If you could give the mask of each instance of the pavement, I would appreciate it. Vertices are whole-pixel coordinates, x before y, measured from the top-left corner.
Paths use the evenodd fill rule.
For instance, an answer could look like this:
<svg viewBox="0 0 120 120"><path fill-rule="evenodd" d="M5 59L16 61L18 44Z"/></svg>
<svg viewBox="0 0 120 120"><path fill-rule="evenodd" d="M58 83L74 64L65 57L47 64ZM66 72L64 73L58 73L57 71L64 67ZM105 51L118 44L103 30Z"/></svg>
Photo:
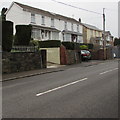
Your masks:
<svg viewBox="0 0 120 120"><path fill-rule="evenodd" d="M107 61L101 60L91 60L89 61L85 61L81 63L77 64L69 65L60 65L56 64L46 67L48 68L43 69L33 70L21 72L8 74L3 74L2 77L2 82L7 81L13 80L21 78L29 77L39 75L50 73L55 72L63 71L70 68L78 67L82 66L80 67L86 67L96 65L102 63L112 61L110 60L105 60Z"/></svg>

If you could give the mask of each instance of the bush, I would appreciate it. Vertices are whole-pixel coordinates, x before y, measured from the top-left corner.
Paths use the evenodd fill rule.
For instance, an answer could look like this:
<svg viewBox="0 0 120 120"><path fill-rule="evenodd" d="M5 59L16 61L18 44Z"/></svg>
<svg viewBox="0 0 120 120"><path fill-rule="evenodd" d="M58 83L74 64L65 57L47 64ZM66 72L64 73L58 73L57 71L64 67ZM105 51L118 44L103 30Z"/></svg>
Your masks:
<svg viewBox="0 0 120 120"><path fill-rule="evenodd" d="M41 41L35 40L31 40L29 45L32 46L38 46L39 48L39 42Z"/></svg>
<svg viewBox="0 0 120 120"><path fill-rule="evenodd" d="M88 46L86 45L80 45L81 50L87 50L88 48Z"/></svg>
<svg viewBox="0 0 120 120"><path fill-rule="evenodd" d="M61 45L61 41L59 40L48 40L44 41L39 41L39 47L42 48L51 48L52 46L52 48L56 47L60 47Z"/></svg>
<svg viewBox="0 0 120 120"><path fill-rule="evenodd" d="M5 51L10 52L12 48L13 38L13 22L9 21L2 21L2 50Z"/></svg>
<svg viewBox="0 0 120 120"><path fill-rule="evenodd" d="M62 44L67 48L65 49L72 50L80 50L80 46L79 43L71 42L62 42Z"/></svg>
<svg viewBox="0 0 120 120"><path fill-rule="evenodd" d="M84 45L88 47L88 49L93 49L94 45L90 43L80 43L80 47L82 45Z"/></svg>
<svg viewBox="0 0 120 120"><path fill-rule="evenodd" d="M115 38L114 41L114 46L120 45L120 38L118 39L119 38Z"/></svg>
<svg viewBox="0 0 120 120"><path fill-rule="evenodd" d="M29 45L31 39L31 35L32 27L31 25L16 25L16 31L15 38L14 45L27 45L25 46Z"/></svg>
<svg viewBox="0 0 120 120"><path fill-rule="evenodd" d="M88 45L88 49L93 49L94 45L90 43L86 44Z"/></svg>

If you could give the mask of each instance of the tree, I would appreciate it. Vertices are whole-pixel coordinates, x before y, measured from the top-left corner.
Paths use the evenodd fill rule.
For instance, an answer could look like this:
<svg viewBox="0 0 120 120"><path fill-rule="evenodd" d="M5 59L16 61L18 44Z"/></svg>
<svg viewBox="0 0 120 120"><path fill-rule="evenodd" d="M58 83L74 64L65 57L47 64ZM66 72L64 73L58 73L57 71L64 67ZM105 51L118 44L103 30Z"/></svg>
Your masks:
<svg viewBox="0 0 120 120"><path fill-rule="evenodd" d="M1 15L2 21L6 21L6 15L5 12L9 9L5 8L2 8Z"/></svg>
<svg viewBox="0 0 120 120"><path fill-rule="evenodd" d="M114 41L114 46L120 45L120 38L115 38Z"/></svg>
<svg viewBox="0 0 120 120"><path fill-rule="evenodd" d="M8 52L10 52L12 48L13 38L13 22L9 21L2 21L2 50Z"/></svg>

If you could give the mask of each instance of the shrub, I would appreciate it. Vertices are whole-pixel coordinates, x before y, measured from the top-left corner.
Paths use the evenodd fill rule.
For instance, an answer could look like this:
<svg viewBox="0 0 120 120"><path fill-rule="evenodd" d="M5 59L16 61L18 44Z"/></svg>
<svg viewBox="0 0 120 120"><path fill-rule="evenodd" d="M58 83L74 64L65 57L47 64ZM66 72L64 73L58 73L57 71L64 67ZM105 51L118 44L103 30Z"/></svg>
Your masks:
<svg viewBox="0 0 120 120"><path fill-rule="evenodd" d="M62 43L66 48L66 49L70 50L74 50L74 42L62 42Z"/></svg>
<svg viewBox="0 0 120 120"><path fill-rule="evenodd" d="M13 38L13 22L9 21L2 21L2 50L5 51L10 52L12 48Z"/></svg>
<svg viewBox="0 0 120 120"><path fill-rule="evenodd" d="M115 38L114 41L114 46L120 45L120 38L118 39L119 38Z"/></svg>
<svg viewBox="0 0 120 120"><path fill-rule="evenodd" d="M61 45L61 41L59 40L48 40L44 41L39 41L39 47L42 48L51 48L52 46L52 48L56 47L60 47Z"/></svg>
<svg viewBox="0 0 120 120"><path fill-rule="evenodd" d="M90 43L86 44L88 45L88 49L93 49L94 45Z"/></svg>
<svg viewBox="0 0 120 120"><path fill-rule="evenodd" d="M80 49L83 50L88 49L88 46L86 45L80 45Z"/></svg>
<svg viewBox="0 0 120 120"><path fill-rule="evenodd" d="M31 36L32 26L30 25L16 25L16 31L15 38L14 45L27 45L25 46L29 45L30 39L31 41Z"/></svg>
<svg viewBox="0 0 120 120"><path fill-rule="evenodd" d="M32 46L39 46L39 42L41 41L35 40L31 40L29 45Z"/></svg>
<svg viewBox="0 0 120 120"><path fill-rule="evenodd" d="M80 49L79 45L80 47L79 43L71 42L62 42L62 44L67 48L65 49L72 50L80 50Z"/></svg>
<svg viewBox="0 0 120 120"><path fill-rule="evenodd" d="M93 49L94 45L90 43L80 43L80 47L81 45L85 45L89 48L87 49Z"/></svg>

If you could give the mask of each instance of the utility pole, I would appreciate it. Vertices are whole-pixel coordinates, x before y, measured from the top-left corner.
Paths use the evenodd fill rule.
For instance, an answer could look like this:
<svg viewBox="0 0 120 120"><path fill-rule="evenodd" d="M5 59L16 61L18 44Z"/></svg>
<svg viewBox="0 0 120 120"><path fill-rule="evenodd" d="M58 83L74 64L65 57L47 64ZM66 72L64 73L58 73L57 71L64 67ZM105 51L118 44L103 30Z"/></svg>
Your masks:
<svg viewBox="0 0 120 120"><path fill-rule="evenodd" d="M105 30L105 8L103 8L103 45L104 57L104 61L106 58L106 43Z"/></svg>

